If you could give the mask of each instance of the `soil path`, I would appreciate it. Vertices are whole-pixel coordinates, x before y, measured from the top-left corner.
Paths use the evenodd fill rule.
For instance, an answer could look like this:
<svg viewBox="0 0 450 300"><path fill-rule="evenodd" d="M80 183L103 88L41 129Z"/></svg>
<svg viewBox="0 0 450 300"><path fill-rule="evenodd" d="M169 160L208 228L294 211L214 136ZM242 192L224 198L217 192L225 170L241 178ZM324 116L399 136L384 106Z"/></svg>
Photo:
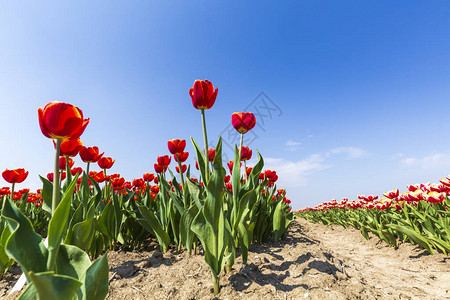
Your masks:
<svg viewBox="0 0 450 300"><path fill-rule="evenodd" d="M426 251L410 244L402 244L397 250L384 244L374 237L368 241L363 238L359 231L349 228L345 229L339 226L325 226L321 224L312 224L300 218L293 222L286 239L278 243L270 243L250 246L248 264L244 267L239 255L231 274L221 274L221 293L216 299L399 299L450 299L450 258L441 254L431 255ZM211 274L201 255L189 255L185 252L177 253L174 249L162 255L156 243L150 243L143 252L127 252L123 251L109 252L108 257L110 268L110 289L107 300L137 299L213 299ZM6 296L17 276L16 271L7 275L0 283L0 299L16 299Z"/></svg>

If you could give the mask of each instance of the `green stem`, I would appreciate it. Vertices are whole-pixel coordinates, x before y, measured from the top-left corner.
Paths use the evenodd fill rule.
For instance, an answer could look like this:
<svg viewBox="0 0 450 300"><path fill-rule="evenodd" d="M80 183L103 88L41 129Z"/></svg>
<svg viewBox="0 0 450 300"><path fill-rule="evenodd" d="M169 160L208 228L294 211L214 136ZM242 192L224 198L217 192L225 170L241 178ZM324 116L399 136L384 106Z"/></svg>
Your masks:
<svg viewBox="0 0 450 300"><path fill-rule="evenodd" d="M89 174L89 172L90 162L87 162L87 169L86 172L88 176Z"/></svg>
<svg viewBox="0 0 450 300"><path fill-rule="evenodd" d="M103 169L105 180L105 201L107 201L108 197L108 181L106 179L106 169Z"/></svg>
<svg viewBox="0 0 450 300"><path fill-rule="evenodd" d="M15 183L12 183L11 193L11 197L10 198L12 203L14 200L14 193ZM6 202L6 201L7 200L3 201Z"/></svg>
<svg viewBox="0 0 450 300"><path fill-rule="evenodd" d="M244 175L246 180L248 180L248 176L246 168L246 160L244 160Z"/></svg>
<svg viewBox="0 0 450 300"><path fill-rule="evenodd" d="M219 277L214 274L212 274L214 290L214 294L217 295L218 295L220 291L219 278Z"/></svg>
<svg viewBox="0 0 450 300"><path fill-rule="evenodd" d="M176 155L178 163L179 171L180 171L180 175L181 183L184 191L184 183L183 172L181 162L179 161L179 157L177 153Z"/></svg>
<svg viewBox="0 0 450 300"><path fill-rule="evenodd" d="M60 192L59 171L59 162L60 150L62 139L58 138L56 141L56 149L55 153L54 170L53 195L52 200L53 198L52 205L52 217L54 214L56 209L59 204L60 199Z"/></svg>
<svg viewBox="0 0 450 300"><path fill-rule="evenodd" d="M72 179L71 170L70 171L69 160L69 156L65 156L66 160L66 167L67 179L66 184L67 182L66 186L71 183Z"/></svg>
<svg viewBox="0 0 450 300"><path fill-rule="evenodd" d="M239 153L239 163L241 160L241 155L242 151L243 143L244 134L242 132L241 134L240 142ZM246 170L246 163L244 160L244 177L247 181L248 178Z"/></svg>
<svg viewBox="0 0 450 300"><path fill-rule="evenodd" d="M56 145L54 169L53 191L52 206L52 217L54 216L56 209L59 204L60 189L59 166L59 162L60 148L62 139L58 138L56 141ZM47 266L47 271L54 271L55 263L59 248L59 244L56 248L49 249L48 255Z"/></svg>
<svg viewBox="0 0 450 300"><path fill-rule="evenodd" d="M205 114L204 109L201 109L202 123L203 132L205 148L205 164L206 168L205 181L205 186L206 186L209 180L209 163L208 146L207 133L206 129Z"/></svg>
<svg viewBox="0 0 450 300"><path fill-rule="evenodd" d="M243 139L244 135L245 134L241 133L240 141L239 154L239 160L241 160L241 154L243 143Z"/></svg>

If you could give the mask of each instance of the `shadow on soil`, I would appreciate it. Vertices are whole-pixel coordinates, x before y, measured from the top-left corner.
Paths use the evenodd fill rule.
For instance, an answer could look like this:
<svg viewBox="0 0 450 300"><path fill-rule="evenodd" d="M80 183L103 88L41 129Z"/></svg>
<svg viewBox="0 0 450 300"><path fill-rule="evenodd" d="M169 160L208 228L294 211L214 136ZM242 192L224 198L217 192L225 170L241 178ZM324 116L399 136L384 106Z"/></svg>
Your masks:
<svg viewBox="0 0 450 300"><path fill-rule="evenodd" d="M151 257L145 259L137 260L133 260L127 261L118 266L111 268L111 272L115 273L122 278L132 278L138 275L143 269L150 268L157 268L162 265L171 266L173 261L172 258L164 258L160 251L154 251Z"/></svg>
<svg viewBox="0 0 450 300"><path fill-rule="evenodd" d="M261 286L271 285L277 290L288 292L300 287L306 289L310 288L305 284L291 285L283 283L284 279L292 275L287 271L283 274L277 274L273 273L267 274L263 274L260 269L256 265L252 263L242 268L240 272L229 277L229 280L234 289L238 291L243 291L249 288L253 282Z"/></svg>

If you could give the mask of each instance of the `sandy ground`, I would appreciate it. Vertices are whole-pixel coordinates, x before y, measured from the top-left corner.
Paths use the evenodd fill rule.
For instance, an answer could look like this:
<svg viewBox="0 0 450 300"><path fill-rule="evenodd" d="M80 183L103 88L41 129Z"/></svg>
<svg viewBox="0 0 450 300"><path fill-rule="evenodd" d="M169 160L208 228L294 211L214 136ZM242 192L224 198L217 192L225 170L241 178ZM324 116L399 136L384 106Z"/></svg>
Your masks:
<svg viewBox="0 0 450 300"><path fill-rule="evenodd" d="M110 267L110 289L107 299L114 300L137 299L326 299L450 299L450 258L441 254L431 255L426 251L410 244L403 244L397 249L387 246L374 236L367 242L357 230L311 223L302 219L298 219L293 222L286 239L277 244L271 243L250 246L248 265L244 266L239 255L231 274L221 274L221 293L215 298L212 292L212 283L210 270L200 255L189 255L185 252L178 253L174 249L164 254L159 251L156 243L152 242L141 252L122 251L110 252L108 256ZM21 271L15 268L0 283L0 299L16 299L6 295Z"/></svg>

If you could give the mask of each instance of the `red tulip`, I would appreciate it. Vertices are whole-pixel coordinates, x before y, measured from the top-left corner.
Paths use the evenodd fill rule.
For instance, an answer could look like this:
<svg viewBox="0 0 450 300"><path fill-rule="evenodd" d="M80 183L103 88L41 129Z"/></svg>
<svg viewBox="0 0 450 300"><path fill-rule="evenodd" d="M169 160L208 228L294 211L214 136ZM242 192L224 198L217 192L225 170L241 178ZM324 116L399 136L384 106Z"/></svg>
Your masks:
<svg viewBox="0 0 450 300"><path fill-rule="evenodd" d="M120 178L121 177L120 174L111 174L110 176L106 176L112 178L110 179L116 178Z"/></svg>
<svg viewBox="0 0 450 300"><path fill-rule="evenodd" d="M187 168L187 166L183 164L182 167L182 171L183 173L186 172ZM176 172L180 173L179 168L177 165L176 168L175 166Z"/></svg>
<svg viewBox="0 0 450 300"><path fill-rule="evenodd" d="M128 181L127 180L124 184L124 185L127 189L131 189L132 187L132 183Z"/></svg>
<svg viewBox="0 0 450 300"><path fill-rule="evenodd" d="M182 152L178 154L178 158L177 160L177 155L174 155L174 158L176 162L180 162L182 163L186 161L189 156L189 153L187 152Z"/></svg>
<svg viewBox="0 0 450 300"><path fill-rule="evenodd" d="M155 178L154 174L150 173L144 173L143 176L143 180L148 182L153 181L154 177Z"/></svg>
<svg viewBox="0 0 450 300"><path fill-rule="evenodd" d="M186 140L174 139L168 141L168 148L170 152L171 153L175 155L183 152L186 146Z"/></svg>
<svg viewBox="0 0 450 300"><path fill-rule="evenodd" d="M430 187L430 191L433 192L437 192L439 193L446 192L450 191L450 188L447 186L443 184L432 184Z"/></svg>
<svg viewBox="0 0 450 300"><path fill-rule="evenodd" d="M274 182L276 182L278 178L278 177L275 171L267 170L265 172L265 176L267 177L269 181Z"/></svg>
<svg viewBox="0 0 450 300"><path fill-rule="evenodd" d="M113 187L118 188L122 187L124 185L125 181L125 179L123 178L113 178L112 177L111 182L113 186Z"/></svg>
<svg viewBox="0 0 450 300"><path fill-rule="evenodd" d="M151 191L156 194L159 193L159 186L151 186Z"/></svg>
<svg viewBox="0 0 450 300"><path fill-rule="evenodd" d="M216 152L216 150L215 149L209 148L208 151L208 158L209 162L213 162L215 158Z"/></svg>
<svg viewBox="0 0 450 300"><path fill-rule="evenodd" d="M195 165L197 170L199 170L199 168L198 161L195 161Z"/></svg>
<svg viewBox="0 0 450 300"><path fill-rule="evenodd" d="M83 144L79 138L75 139L67 140L62 140L60 151L60 156L67 156L72 157L76 156L79 152ZM55 147L56 149L56 143L53 141Z"/></svg>
<svg viewBox="0 0 450 300"><path fill-rule="evenodd" d="M384 196L390 199L394 199L394 198L398 197L399 193L399 190L397 189L396 189L383 193Z"/></svg>
<svg viewBox="0 0 450 300"><path fill-rule="evenodd" d="M54 139L60 138L64 140L71 139L76 139L81 136L89 122L89 119L83 119L83 113L79 108L71 104L60 102L48 102L43 109L39 107L38 112L39 122L42 132L46 137Z"/></svg>
<svg viewBox="0 0 450 300"><path fill-rule="evenodd" d="M115 161L110 157L102 157L98 160L98 164L101 169L110 169L113 165Z"/></svg>
<svg viewBox="0 0 450 300"><path fill-rule="evenodd" d="M13 184L16 183L20 183L24 181L27 177L29 173L27 170L25 173L25 169L21 168L17 169L10 170L6 169L2 174L3 178L9 183Z"/></svg>
<svg viewBox="0 0 450 300"><path fill-rule="evenodd" d="M62 170L66 169L66 157L64 156L59 158L59 169ZM74 164L75 163L73 159L69 157L69 168L73 168L72 167Z"/></svg>
<svg viewBox="0 0 450 300"><path fill-rule="evenodd" d="M153 180L155 184L158 184L159 180L157 176L155 176L154 180Z"/></svg>
<svg viewBox="0 0 450 300"><path fill-rule="evenodd" d="M227 164L227 165L229 169L231 175L232 173L233 168L234 164L234 161L230 160Z"/></svg>
<svg viewBox="0 0 450 300"><path fill-rule="evenodd" d="M427 202L434 203L439 203L445 201L446 197L446 193L430 192L432 193L424 194L424 197Z"/></svg>
<svg viewBox="0 0 450 300"><path fill-rule="evenodd" d="M243 146L242 149L238 149L241 151L241 159L239 160L244 161L251 159L252 155L252 150L250 150L247 146Z"/></svg>
<svg viewBox="0 0 450 300"><path fill-rule="evenodd" d="M166 155L162 156L158 156L157 161L157 162L160 166L164 166L166 170L167 168L167 167L170 163L171 161L171 157L169 155Z"/></svg>
<svg viewBox="0 0 450 300"><path fill-rule="evenodd" d="M0 196L7 195L9 195L11 192L9 187L2 187L0 190Z"/></svg>
<svg viewBox="0 0 450 300"><path fill-rule="evenodd" d="M226 175L224 179L224 182L227 183L229 182L231 178L230 175Z"/></svg>
<svg viewBox="0 0 450 300"><path fill-rule="evenodd" d="M227 165L229 169L231 176L232 174L234 165L234 161L230 160L228 164L227 162ZM240 168L242 165L242 163L240 163Z"/></svg>
<svg viewBox="0 0 450 300"><path fill-rule="evenodd" d="M250 130L255 126L256 122L255 115L254 117L253 113L247 112L237 112L233 113L231 118L233 127L239 132L242 134L244 134Z"/></svg>
<svg viewBox="0 0 450 300"><path fill-rule="evenodd" d="M54 182L54 173L48 173L47 175L47 179L51 182ZM66 172L62 172L61 176L61 180L64 180L66 177Z"/></svg>
<svg viewBox="0 0 450 300"><path fill-rule="evenodd" d="M154 166L155 172L158 173L162 173L166 171L167 167L161 165L157 163L155 163ZM156 176L155 179L157 179Z"/></svg>
<svg viewBox="0 0 450 300"><path fill-rule="evenodd" d="M197 109L210 109L214 105L218 92L218 87L214 91L214 86L210 81L206 80L195 80L193 87L190 89L189 94L190 94L193 106Z"/></svg>
<svg viewBox="0 0 450 300"><path fill-rule="evenodd" d="M98 147L94 146L95 147L85 147L83 146L80 150L79 154L83 162L96 162L103 156L104 152L100 154L99 155L99 151Z"/></svg>
<svg viewBox="0 0 450 300"><path fill-rule="evenodd" d="M105 181L106 180L105 173L102 171L95 173L95 176L91 176L97 183L101 183Z"/></svg>
<svg viewBox="0 0 450 300"><path fill-rule="evenodd" d="M247 167L246 170L247 178L249 176L253 168L251 167Z"/></svg>
<svg viewBox="0 0 450 300"><path fill-rule="evenodd" d="M411 185L407 185L407 187L408 191L413 192L417 190L418 188L419 190L419 185L417 184L413 184Z"/></svg>
<svg viewBox="0 0 450 300"><path fill-rule="evenodd" d="M139 179L134 179L133 181L133 185L135 188L139 188L143 186L144 184L144 180L141 178L137 178Z"/></svg>
<svg viewBox="0 0 450 300"><path fill-rule="evenodd" d="M372 202L373 201L379 198L377 197L379 196L369 195L366 197L366 201Z"/></svg>
<svg viewBox="0 0 450 300"><path fill-rule="evenodd" d="M76 167L78 168L72 168L71 171L72 176L75 176L78 172L78 174L82 174L83 170L81 167Z"/></svg>

